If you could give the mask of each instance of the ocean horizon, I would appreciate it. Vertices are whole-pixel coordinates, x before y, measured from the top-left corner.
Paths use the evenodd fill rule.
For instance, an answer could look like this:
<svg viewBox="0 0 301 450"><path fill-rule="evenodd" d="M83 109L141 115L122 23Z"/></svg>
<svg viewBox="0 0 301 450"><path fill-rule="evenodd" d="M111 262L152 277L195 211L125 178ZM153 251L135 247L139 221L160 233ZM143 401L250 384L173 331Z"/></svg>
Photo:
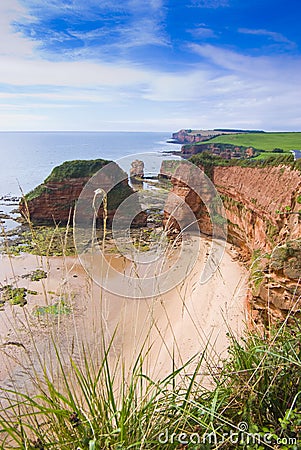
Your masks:
<svg viewBox="0 0 301 450"><path fill-rule="evenodd" d="M167 152L180 150L180 145L173 144L165 142L171 137L171 132L132 132L118 131L114 132L106 131L99 132L85 131L44 131L19 131L15 132L3 131L0 134L0 155L1 159L0 170L0 212L12 216L11 211L16 208L16 204L12 206L9 199L13 197L20 197L22 193L27 193L45 180L47 176L51 173L52 169L66 161L82 159L86 160L102 158L115 161L125 156L133 155L133 161L138 153L153 153L154 157L148 158L149 167L145 167L147 172L156 173L160 170L162 159L176 158ZM15 222L10 219L5 219L2 225L8 230L15 226ZM129 167L121 167L128 171Z"/></svg>
<svg viewBox="0 0 301 450"><path fill-rule="evenodd" d="M165 142L172 134L168 132L131 132L119 131L115 132L105 131L100 132L72 131L47 131L43 132L37 131L23 131L11 132L5 131L0 133L0 154L1 158L0 173L0 197L7 196L21 196L20 188L25 193L44 181L54 167L68 160L85 159L96 159L101 158L115 161L124 156L134 154L152 152L156 154L158 161L169 157L164 153L178 150L180 146Z"/></svg>

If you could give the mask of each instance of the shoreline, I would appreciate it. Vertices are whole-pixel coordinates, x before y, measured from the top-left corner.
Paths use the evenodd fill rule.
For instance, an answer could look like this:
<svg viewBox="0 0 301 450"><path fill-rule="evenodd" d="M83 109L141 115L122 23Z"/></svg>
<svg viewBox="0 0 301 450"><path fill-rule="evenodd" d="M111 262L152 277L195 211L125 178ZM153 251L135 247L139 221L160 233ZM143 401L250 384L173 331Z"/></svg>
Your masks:
<svg viewBox="0 0 301 450"><path fill-rule="evenodd" d="M201 237L201 250L196 265L191 273L181 285L158 297L145 299L136 299L123 298L104 291L91 281L76 257L40 257L32 255L26 255L15 257L2 256L0 263L1 283L10 284L13 280L17 286L37 291L38 295L28 295L28 303L23 309L19 306L5 305L5 310L0 312L0 346L2 355L0 366L0 380L3 386L15 378L15 384L24 383L26 371L22 365L28 368L28 357L37 367L40 363L36 351L52 365L54 355L50 336L54 336L67 361L70 354L80 364L82 360L80 347L82 342L86 344L96 360L100 361L104 351L98 347L105 335L106 346L114 336L111 358L113 366L120 358L124 363L125 370L130 371L140 351L145 345L150 349L144 362L148 375L154 379L161 379L171 371L174 363L181 365L185 363L194 355L202 352L210 340L205 363L217 368L222 359L226 357L228 344L227 337L228 327L238 336L242 336L247 324L245 303L247 283L247 272L240 262L236 262L228 244L219 269L208 283L202 285L198 284L199 271L203 264L209 242ZM35 316L34 312L37 307L53 305L59 297L63 297L70 308L70 314ZM40 267L47 271L48 277L37 282L22 278L25 272L29 272ZM114 254L111 261L122 269L122 261ZM193 362L186 370L192 370ZM18 358L22 364L18 367Z"/></svg>

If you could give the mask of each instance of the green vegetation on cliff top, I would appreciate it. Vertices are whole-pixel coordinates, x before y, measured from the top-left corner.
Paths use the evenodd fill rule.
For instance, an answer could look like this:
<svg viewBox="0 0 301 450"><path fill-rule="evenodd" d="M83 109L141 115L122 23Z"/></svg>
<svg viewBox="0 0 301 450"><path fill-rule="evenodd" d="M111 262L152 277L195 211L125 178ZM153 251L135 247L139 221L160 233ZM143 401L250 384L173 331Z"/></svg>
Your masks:
<svg viewBox="0 0 301 450"><path fill-rule="evenodd" d="M294 161L293 153L277 154L278 153L268 156L263 159L254 158L240 159L224 159L218 156L214 155L209 152L203 152L194 155L188 159L194 164L203 166L205 169L205 173L210 177L212 167L216 166L231 167L229 166L252 167L258 167L277 166L284 165L297 170L301 171L301 159Z"/></svg>
<svg viewBox="0 0 301 450"><path fill-rule="evenodd" d="M210 143L220 143L231 144L239 146L251 147L262 150L271 152L275 148L280 148L285 151L289 151L293 149L301 149L301 132L283 132L279 133L275 132L268 132L266 133L253 133L235 134L221 135L206 141L201 142L196 145L200 145Z"/></svg>
<svg viewBox="0 0 301 450"><path fill-rule="evenodd" d="M67 161L53 169L50 175L46 178L44 182L28 193L25 197L27 201L33 200L33 199L38 197L47 190L46 184L50 182L61 182L67 179L78 178L88 178L95 174L99 170L101 169L112 161L101 159L97 159L95 160L81 160Z"/></svg>
<svg viewBox="0 0 301 450"><path fill-rule="evenodd" d="M50 175L46 178L45 182L58 182L66 180L64 179L90 177L103 167L112 161L101 159L97 159L95 160L81 160L67 161L53 169Z"/></svg>

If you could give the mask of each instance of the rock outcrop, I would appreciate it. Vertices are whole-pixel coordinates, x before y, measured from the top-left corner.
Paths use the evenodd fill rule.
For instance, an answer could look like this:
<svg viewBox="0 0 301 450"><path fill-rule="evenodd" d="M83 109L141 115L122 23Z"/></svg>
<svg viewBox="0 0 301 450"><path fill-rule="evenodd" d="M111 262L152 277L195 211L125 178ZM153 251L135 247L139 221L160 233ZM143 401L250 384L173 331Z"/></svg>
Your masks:
<svg viewBox="0 0 301 450"><path fill-rule="evenodd" d="M298 281L301 276L301 172L285 165L281 166L251 167L229 166L231 167L216 166L204 169L214 184L222 199L228 222L228 240L239 248L242 259L249 264L251 274L252 296L251 303L254 311L253 320L273 320L281 318L291 309L297 314L300 307L298 300L301 295L301 290ZM210 235L211 229L208 219L208 214L204 205L187 186L181 186L173 169L170 173L170 178L173 185L172 192L183 199L190 207L195 214L201 231L206 234ZM162 171L167 174L169 167L165 166ZM167 213L164 221L168 219Z"/></svg>
<svg viewBox="0 0 301 450"><path fill-rule="evenodd" d="M177 143L184 144L192 144L194 143L203 141L208 139L209 138L208 134L202 135L201 131L196 133L192 132L192 130L188 130L182 129L177 132L172 134L172 139L174 139Z"/></svg>
<svg viewBox="0 0 301 450"><path fill-rule="evenodd" d="M140 160L134 160L131 164L130 174L130 178L134 178L138 177L139 178L143 178L144 176L144 162Z"/></svg>
<svg viewBox="0 0 301 450"><path fill-rule="evenodd" d="M162 161L160 173L161 178L169 178L172 184L172 188L171 193L168 197L166 202L163 221L163 225L168 233L168 234L177 233L182 229L190 225L192 216L188 215L188 211L182 205L187 204L190 210L193 214L196 226L200 228L202 232L211 235L212 233L212 226L209 214L205 205L209 203L212 194L208 188L205 178L201 177L199 170L195 170L193 164L186 164L178 160L172 161Z"/></svg>
<svg viewBox="0 0 301 450"><path fill-rule="evenodd" d="M54 168L52 172L43 183L25 196L25 199L20 201L20 212L25 219L37 224L65 224L70 221L72 222L72 217L75 204L81 193L84 187L94 174L110 163L110 169L101 174L101 186L95 186L109 191L107 197L108 202L107 209L107 222L110 226L116 210L123 201L135 191L129 186L127 174L115 163L101 159L91 161L68 161L59 166ZM133 220L132 226L144 226L146 223L146 214L141 211ZM98 209L98 218L102 221L104 213L103 205ZM111 185L114 185L113 189L109 190ZM120 182L115 183L116 179Z"/></svg>
<svg viewBox="0 0 301 450"><path fill-rule="evenodd" d="M182 129L172 134L172 140L180 144L192 144L200 142L216 137L220 135L229 134L239 134L247 132L250 132L250 130L233 130L219 129L209 130L201 129L197 130L187 129Z"/></svg>
<svg viewBox="0 0 301 450"><path fill-rule="evenodd" d="M185 158L195 155L200 153L207 152L225 159L246 158L255 156L256 152L254 148L252 147L239 146L230 144L214 143L210 144L206 144L188 145L183 145L181 149L181 155Z"/></svg>
<svg viewBox="0 0 301 450"><path fill-rule="evenodd" d="M263 254L258 251L254 253L251 261L250 272L250 279L251 283L249 299L252 313L252 317L255 323L262 323L269 324L272 322L287 319L289 313L291 318L296 317L301 318L301 288L300 284L301 270L301 239L287 241L285 244L274 247L273 252Z"/></svg>

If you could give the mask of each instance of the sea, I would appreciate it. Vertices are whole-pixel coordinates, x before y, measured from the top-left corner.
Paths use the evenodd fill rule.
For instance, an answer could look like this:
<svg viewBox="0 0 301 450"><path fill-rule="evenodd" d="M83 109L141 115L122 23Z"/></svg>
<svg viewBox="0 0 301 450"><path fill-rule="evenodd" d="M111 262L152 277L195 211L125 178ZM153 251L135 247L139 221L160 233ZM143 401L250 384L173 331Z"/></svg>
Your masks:
<svg viewBox="0 0 301 450"><path fill-rule="evenodd" d="M16 223L13 219L17 217L17 213L11 212L16 209L21 192L27 193L42 182L50 173L54 167L66 161L81 159L87 160L100 158L117 161L126 156L126 160L121 160L121 166L124 170L129 171L131 161L135 159L142 159L140 154L151 153L145 160L146 170L149 174L158 173L163 159L175 159L171 152L180 151L180 145L165 142L171 137L171 132L0 132L0 212L2 216L0 225L7 231L15 227ZM3 218L7 213L11 218Z"/></svg>

